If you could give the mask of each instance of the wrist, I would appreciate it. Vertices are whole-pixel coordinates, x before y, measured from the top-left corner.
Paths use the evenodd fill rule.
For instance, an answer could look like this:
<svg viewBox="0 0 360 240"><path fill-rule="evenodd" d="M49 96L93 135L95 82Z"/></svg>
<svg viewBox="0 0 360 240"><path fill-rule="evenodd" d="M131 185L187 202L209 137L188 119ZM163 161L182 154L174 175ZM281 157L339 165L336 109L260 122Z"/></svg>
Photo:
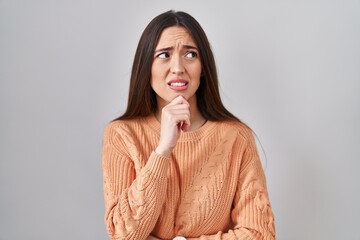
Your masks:
<svg viewBox="0 0 360 240"><path fill-rule="evenodd" d="M159 146L155 149L155 153L161 156L168 157L172 156L171 155L172 150L171 149L163 148L160 146Z"/></svg>

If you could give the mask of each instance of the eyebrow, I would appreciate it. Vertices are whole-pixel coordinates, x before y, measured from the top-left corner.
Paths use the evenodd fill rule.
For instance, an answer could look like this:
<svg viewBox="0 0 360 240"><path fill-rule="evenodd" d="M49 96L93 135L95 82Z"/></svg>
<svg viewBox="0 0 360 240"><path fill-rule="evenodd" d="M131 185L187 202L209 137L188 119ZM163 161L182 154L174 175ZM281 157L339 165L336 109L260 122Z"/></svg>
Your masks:
<svg viewBox="0 0 360 240"><path fill-rule="evenodd" d="M175 48L173 47L165 47L167 48L163 48L156 50L155 49L155 53L167 51L173 50ZM198 50L198 48L194 46L190 45L183 45L182 47L186 49L194 49Z"/></svg>

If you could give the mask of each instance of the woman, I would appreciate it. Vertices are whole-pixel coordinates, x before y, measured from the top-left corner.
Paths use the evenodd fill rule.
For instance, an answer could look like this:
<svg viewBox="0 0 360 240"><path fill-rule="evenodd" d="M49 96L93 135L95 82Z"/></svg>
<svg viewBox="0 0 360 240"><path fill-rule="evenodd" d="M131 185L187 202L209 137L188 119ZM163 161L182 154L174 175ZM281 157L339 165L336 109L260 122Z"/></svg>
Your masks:
<svg viewBox="0 0 360 240"><path fill-rule="evenodd" d="M210 45L204 32L196 20L186 13L170 11L159 15L151 21L144 31L138 45L132 69L128 105L124 114L109 124L105 130L103 152L102 156L107 230L111 239L172 239L178 235L182 239L275 239L274 220L268 196L265 178L259 158L251 129L241 122L224 107L220 98L216 68Z"/></svg>

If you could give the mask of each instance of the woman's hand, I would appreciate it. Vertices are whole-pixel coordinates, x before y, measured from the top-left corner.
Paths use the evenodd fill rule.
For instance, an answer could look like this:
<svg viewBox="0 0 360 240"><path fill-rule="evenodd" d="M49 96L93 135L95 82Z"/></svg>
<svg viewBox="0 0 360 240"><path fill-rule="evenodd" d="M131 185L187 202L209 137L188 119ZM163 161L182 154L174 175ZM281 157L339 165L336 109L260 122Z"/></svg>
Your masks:
<svg viewBox="0 0 360 240"><path fill-rule="evenodd" d="M161 120L161 127L160 140L158 145L155 151L157 154L169 157L171 154L172 149L176 146L177 141L180 135L180 131L188 131L190 124L190 106L184 97L178 96L162 109Z"/></svg>

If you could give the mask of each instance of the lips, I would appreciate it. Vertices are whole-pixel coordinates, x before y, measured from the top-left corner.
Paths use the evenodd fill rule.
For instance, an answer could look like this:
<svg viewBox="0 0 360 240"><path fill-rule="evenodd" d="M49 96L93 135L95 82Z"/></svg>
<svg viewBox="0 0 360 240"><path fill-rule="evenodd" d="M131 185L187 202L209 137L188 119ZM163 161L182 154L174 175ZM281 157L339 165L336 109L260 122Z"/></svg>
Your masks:
<svg viewBox="0 0 360 240"><path fill-rule="evenodd" d="M188 88L188 84L189 82L187 80L183 79L173 79L168 82L168 86L173 90L178 91L182 91L187 89Z"/></svg>

